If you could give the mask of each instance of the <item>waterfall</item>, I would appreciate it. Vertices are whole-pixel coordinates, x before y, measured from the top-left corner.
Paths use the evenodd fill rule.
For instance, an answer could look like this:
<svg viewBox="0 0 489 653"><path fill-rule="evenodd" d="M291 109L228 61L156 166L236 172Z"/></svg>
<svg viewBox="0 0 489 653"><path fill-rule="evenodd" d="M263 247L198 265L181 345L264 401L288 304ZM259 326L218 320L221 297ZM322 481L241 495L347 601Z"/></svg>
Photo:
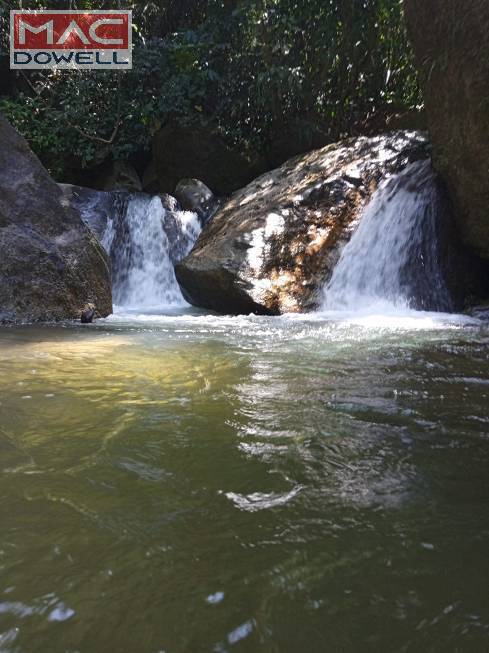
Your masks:
<svg viewBox="0 0 489 653"><path fill-rule="evenodd" d="M175 277L173 265L190 251L201 230L201 224L196 213L178 210L175 202L173 208L165 208L159 196L152 197L141 194L134 194L121 201L122 205L116 215L108 221L102 243L110 254L112 263L112 273L113 295L115 305L122 307L149 307L186 305Z"/></svg>
<svg viewBox="0 0 489 653"><path fill-rule="evenodd" d="M349 243L344 247L330 280L325 287L322 305L322 310L392 310L400 309L451 310L451 301L441 269L442 246L440 238L440 223L443 218L443 209L435 177L428 162L418 162L410 165L402 172L382 182L365 208L358 226Z"/></svg>

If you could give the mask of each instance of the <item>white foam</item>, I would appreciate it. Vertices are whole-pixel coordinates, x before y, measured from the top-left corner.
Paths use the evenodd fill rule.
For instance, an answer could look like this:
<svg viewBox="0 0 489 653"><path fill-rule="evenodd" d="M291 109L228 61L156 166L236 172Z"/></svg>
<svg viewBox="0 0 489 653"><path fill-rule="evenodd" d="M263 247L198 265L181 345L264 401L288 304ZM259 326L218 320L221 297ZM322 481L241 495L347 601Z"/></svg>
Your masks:
<svg viewBox="0 0 489 653"><path fill-rule="evenodd" d="M175 277L174 269L170 254L170 245L165 228L165 221L168 215L158 195L152 198L142 195L135 195L129 199L123 219L123 224L117 227L123 230L122 235L117 234L113 220L109 220L102 242L115 261L115 272L113 282L113 292L115 303L128 309L136 307L155 310L165 307L183 307L187 306ZM190 251L201 230L200 221L195 213L187 211L176 211L171 213L175 223L181 255L184 256Z"/></svg>
<svg viewBox="0 0 489 653"><path fill-rule="evenodd" d="M404 312L412 306L428 306L442 310L450 307L450 300L439 265L439 254L437 232L437 192L431 169L423 161L407 167L402 173L382 183L366 207L356 230L342 252L329 282L325 287L322 305L323 310L367 310L383 314L395 311Z"/></svg>

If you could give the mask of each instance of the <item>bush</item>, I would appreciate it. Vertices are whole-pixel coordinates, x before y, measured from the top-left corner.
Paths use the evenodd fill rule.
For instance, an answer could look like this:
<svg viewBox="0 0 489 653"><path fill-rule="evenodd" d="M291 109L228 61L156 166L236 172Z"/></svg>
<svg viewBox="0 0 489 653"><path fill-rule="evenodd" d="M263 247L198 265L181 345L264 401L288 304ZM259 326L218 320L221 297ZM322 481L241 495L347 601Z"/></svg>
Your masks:
<svg viewBox="0 0 489 653"><path fill-rule="evenodd" d="M405 33L401 2L397 0L253 0L245 2L226 0L191 1L178 0L174 2L134 3L134 70L121 73L90 71L54 71L50 73L15 74L14 89L0 99L0 108L28 140L52 173L62 178L69 166L92 167L109 157L126 159L149 149L153 133L169 120L200 123L219 130L230 143L264 152L287 124L299 129L320 130L328 141L358 130L358 125L379 115L415 107L421 103L409 45ZM17 3L3 3L0 21L7 21L7 10ZM78 2L78 6L102 8L103 2ZM23 2L33 8L43 3Z"/></svg>

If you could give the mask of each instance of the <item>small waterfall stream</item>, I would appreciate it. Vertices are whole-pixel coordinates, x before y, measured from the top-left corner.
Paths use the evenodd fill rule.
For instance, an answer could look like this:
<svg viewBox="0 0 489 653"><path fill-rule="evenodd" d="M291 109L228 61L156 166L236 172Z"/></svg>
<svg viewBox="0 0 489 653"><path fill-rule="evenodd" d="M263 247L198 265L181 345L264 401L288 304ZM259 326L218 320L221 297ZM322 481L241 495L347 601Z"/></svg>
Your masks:
<svg viewBox="0 0 489 653"><path fill-rule="evenodd" d="M131 308L140 307L181 306L186 305L175 277L173 265L190 251L202 228L197 213L165 208L159 196L153 197L142 195L131 195L121 208L119 215L109 221L102 242L112 258L113 290L115 306Z"/></svg>
<svg viewBox="0 0 489 653"><path fill-rule="evenodd" d="M387 313L412 309L450 311L453 307L444 276L442 261L444 256L441 229L444 208L435 176L428 161L409 164L402 172L383 181L365 207L357 228L347 245L343 249L329 281L324 288L321 310ZM108 222L102 243L111 255L114 304L120 308L186 307L185 302L175 276L174 265L190 252L201 230L201 221L196 213L180 210L174 198L135 194L119 196L113 216Z"/></svg>
<svg viewBox="0 0 489 653"><path fill-rule="evenodd" d="M325 287L322 305L322 310L371 310L386 311L412 309L425 309L443 311L451 311L451 302L442 271L440 260L441 256L440 221L442 217L438 189L429 162L418 162L410 165L400 173L382 182L366 207L358 227L348 244L344 248L330 280Z"/></svg>

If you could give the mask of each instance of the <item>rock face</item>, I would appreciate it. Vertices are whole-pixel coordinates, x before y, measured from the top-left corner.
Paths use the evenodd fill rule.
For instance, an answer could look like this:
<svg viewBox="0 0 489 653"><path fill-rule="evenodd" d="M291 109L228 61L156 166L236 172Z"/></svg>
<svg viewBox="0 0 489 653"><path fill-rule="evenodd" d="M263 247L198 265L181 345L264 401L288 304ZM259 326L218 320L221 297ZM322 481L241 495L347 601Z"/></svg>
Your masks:
<svg viewBox="0 0 489 653"><path fill-rule="evenodd" d="M454 202L460 230L465 243L482 257L489 258L489 15L489 3L485 0L405 0L405 11L409 34L413 45L426 107L427 120L433 146L435 167L446 181Z"/></svg>
<svg viewBox="0 0 489 653"><path fill-rule="evenodd" d="M0 322L7 323L60 320L80 317L87 304L93 304L97 313L102 316L108 315L112 310L110 275L105 253L75 210L65 201L61 190L44 169L25 141L0 114Z"/></svg>
<svg viewBox="0 0 489 653"><path fill-rule="evenodd" d="M251 158L229 147L219 134L198 125L185 126L174 123L170 123L155 134L153 141L153 160L143 179L144 188L152 191L173 193L176 185L180 179L191 177L201 180L219 195L227 194L246 184L266 169L266 164L256 155Z"/></svg>
<svg viewBox="0 0 489 653"><path fill-rule="evenodd" d="M59 184L65 204L68 204L77 211L83 221L90 229L100 242L102 241L108 222L118 210L118 205L122 203L122 198L127 197L127 193L106 192L69 184Z"/></svg>
<svg viewBox="0 0 489 653"><path fill-rule="evenodd" d="M389 173L400 171L407 163L427 156L427 142L419 132L393 132L380 137L351 139L293 158L275 170L265 174L231 196L216 213L204 229L193 251L176 266L176 275L185 296L192 304L225 313L254 313L270 314L307 311L317 307L320 290L338 259L340 250L350 237L362 210L380 181Z"/></svg>

